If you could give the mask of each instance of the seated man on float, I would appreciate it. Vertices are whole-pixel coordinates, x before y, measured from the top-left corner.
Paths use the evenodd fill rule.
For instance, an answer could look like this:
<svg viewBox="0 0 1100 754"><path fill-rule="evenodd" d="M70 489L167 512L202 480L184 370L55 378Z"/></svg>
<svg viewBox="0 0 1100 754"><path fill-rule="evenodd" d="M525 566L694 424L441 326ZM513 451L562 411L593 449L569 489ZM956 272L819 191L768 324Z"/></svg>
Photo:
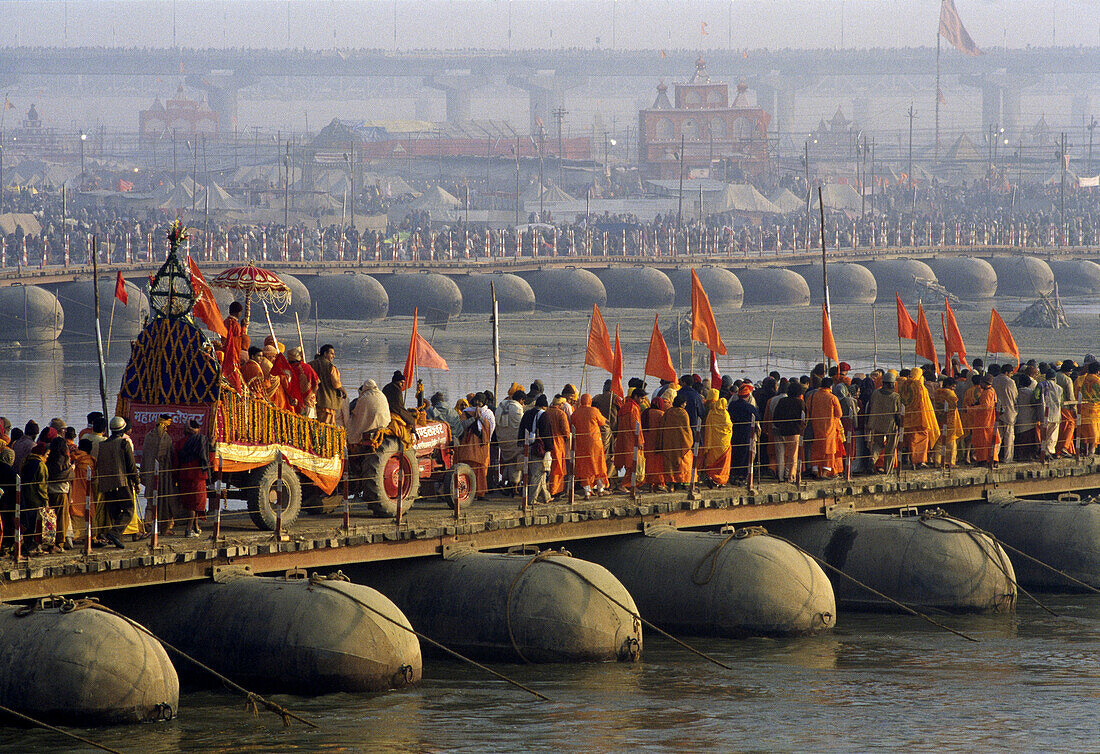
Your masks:
<svg viewBox="0 0 1100 754"><path fill-rule="evenodd" d="M417 424L417 417L416 412L408 410L404 404L405 377L400 370L394 372L390 382L383 386L382 391L386 398L391 413L391 432L407 447L413 444L415 437L415 428Z"/></svg>

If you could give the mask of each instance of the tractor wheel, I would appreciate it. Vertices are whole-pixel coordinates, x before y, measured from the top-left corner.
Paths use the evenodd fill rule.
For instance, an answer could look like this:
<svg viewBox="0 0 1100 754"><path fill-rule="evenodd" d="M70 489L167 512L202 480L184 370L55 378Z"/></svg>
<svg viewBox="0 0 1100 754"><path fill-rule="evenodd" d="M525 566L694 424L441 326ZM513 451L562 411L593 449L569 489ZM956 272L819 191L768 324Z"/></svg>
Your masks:
<svg viewBox="0 0 1100 754"><path fill-rule="evenodd" d="M301 482L294 468L284 462L282 470L281 489L277 462L273 462L268 465L255 470L249 474L247 487L244 491L249 514L256 526L262 530L273 531L276 527L276 508L281 502L282 508L282 525L284 529L295 522L301 510L302 498Z"/></svg>
<svg viewBox="0 0 1100 754"><path fill-rule="evenodd" d="M369 508L379 516L396 516L398 496L400 492L402 512L406 512L411 509L419 494L420 483L418 462L415 454L410 448L401 453L397 440L391 437L385 440L379 450L363 459L363 486L366 500Z"/></svg>
<svg viewBox="0 0 1100 754"><path fill-rule="evenodd" d="M456 510L469 504L473 501L476 491L476 477L474 471L468 464L460 462L454 464L447 477L446 486L449 502L452 508Z"/></svg>

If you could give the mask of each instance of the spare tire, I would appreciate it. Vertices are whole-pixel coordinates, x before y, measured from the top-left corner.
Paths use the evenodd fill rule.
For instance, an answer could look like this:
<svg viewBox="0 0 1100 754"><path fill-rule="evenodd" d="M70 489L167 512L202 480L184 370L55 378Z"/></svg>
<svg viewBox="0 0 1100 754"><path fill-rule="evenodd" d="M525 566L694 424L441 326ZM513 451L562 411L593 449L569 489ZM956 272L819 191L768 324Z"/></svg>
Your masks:
<svg viewBox="0 0 1100 754"><path fill-rule="evenodd" d="M447 476L446 488L448 496L447 500L452 509L458 510L472 502L476 493L476 477L472 467L465 463L459 462L454 464Z"/></svg>
<svg viewBox="0 0 1100 754"><path fill-rule="evenodd" d="M279 480L278 460L253 471L249 476L248 487L244 492L248 510L251 518L260 530L275 531L277 515L276 510ZM294 468L284 462L281 481L283 486L281 524L284 529L295 522L301 510L302 498L301 482Z"/></svg>
<svg viewBox="0 0 1100 754"><path fill-rule="evenodd" d="M396 516L398 496L400 490L401 507L403 512L410 510L418 497L420 483L418 462L414 451L410 448L402 451L396 438L387 437L376 452L365 457L363 463L363 486L365 498L369 509L379 516Z"/></svg>

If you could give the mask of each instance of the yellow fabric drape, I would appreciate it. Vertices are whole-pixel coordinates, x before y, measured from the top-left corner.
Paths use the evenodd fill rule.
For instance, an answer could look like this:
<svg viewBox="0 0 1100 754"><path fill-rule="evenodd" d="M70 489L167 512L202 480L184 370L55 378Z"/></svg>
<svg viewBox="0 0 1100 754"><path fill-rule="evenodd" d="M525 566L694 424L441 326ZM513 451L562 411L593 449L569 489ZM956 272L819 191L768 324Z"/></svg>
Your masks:
<svg viewBox="0 0 1100 754"><path fill-rule="evenodd" d="M703 433L703 444L702 451L704 463L708 466L718 459L730 446L732 438L732 421L729 414L727 401L723 398L717 398L704 420Z"/></svg>
<svg viewBox="0 0 1100 754"><path fill-rule="evenodd" d="M905 417L904 424L907 429L928 431L928 448L934 447L940 435L940 428L929 396L923 378L923 371L919 368L914 368L905 382L904 389L901 394L905 407Z"/></svg>

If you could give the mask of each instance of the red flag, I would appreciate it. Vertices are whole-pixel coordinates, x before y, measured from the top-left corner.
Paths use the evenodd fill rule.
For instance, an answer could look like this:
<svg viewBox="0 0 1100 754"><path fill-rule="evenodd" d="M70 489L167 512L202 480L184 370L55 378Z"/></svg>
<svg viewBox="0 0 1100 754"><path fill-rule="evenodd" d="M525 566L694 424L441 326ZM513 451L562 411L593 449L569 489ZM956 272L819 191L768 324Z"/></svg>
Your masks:
<svg viewBox="0 0 1100 754"><path fill-rule="evenodd" d="M124 306L128 306L128 293L125 287L125 282L120 271L116 273L116 281L114 295Z"/></svg>
<svg viewBox="0 0 1100 754"><path fill-rule="evenodd" d="M918 312L916 342L916 346L915 351L916 355L923 357L932 362L935 368L935 373L939 372L938 354L931 336L930 328L923 309L922 303L918 302ZM929 375L930 378L935 375Z"/></svg>
<svg viewBox="0 0 1100 754"><path fill-rule="evenodd" d="M658 315L655 315L654 324L644 369L644 374L656 377L669 382L677 382L677 377L667 346L658 326Z"/></svg>
<svg viewBox="0 0 1100 754"><path fill-rule="evenodd" d="M612 352L608 330L597 305L594 303L589 329L587 346L584 364L598 367L609 372L613 371L614 356Z"/></svg>
<svg viewBox="0 0 1100 754"><path fill-rule="evenodd" d="M611 372L612 378L612 393L622 398L625 397L622 385L623 367L623 356L620 342L618 325L616 325L616 331L614 351L613 366Z"/></svg>
<svg viewBox="0 0 1100 754"><path fill-rule="evenodd" d="M406 360L403 372L406 386L412 385L415 373L416 366L417 346L419 334L418 333L418 307L414 309L414 317L411 336Z"/></svg>
<svg viewBox="0 0 1100 754"><path fill-rule="evenodd" d="M694 269L691 269L691 309L692 323L691 338L708 346L710 350L720 355L725 355L727 350L720 336L708 298Z"/></svg>
<svg viewBox="0 0 1100 754"><path fill-rule="evenodd" d="M830 360L835 364L839 365L840 362L832 330L828 311L824 303L822 303L822 351L825 357Z"/></svg>
<svg viewBox="0 0 1100 754"><path fill-rule="evenodd" d="M942 0L939 24L939 34L952 44L958 51L970 56L977 56L983 54L977 46L963 25L959 16L953 0Z"/></svg>
<svg viewBox="0 0 1100 754"><path fill-rule="evenodd" d="M213 332L224 339L228 333L225 324L212 291L206 282L194 260L188 255L187 260L195 296L193 307L193 314Z"/></svg>
<svg viewBox="0 0 1100 754"><path fill-rule="evenodd" d="M430 368L450 371L447 363L434 349L423 336L417 333L416 348L416 366L422 368Z"/></svg>
<svg viewBox="0 0 1100 754"><path fill-rule="evenodd" d="M992 309L986 348L987 352L1014 356L1018 365L1020 360L1018 346L1004 321L995 309Z"/></svg>
<svg viewBox="0 0 1100 754"><path fill-rule="evenodd" d="M710 351L710 364L711 386L712 389L719 389L721 383L722 377L717 365L717 355L714 351Z"/></svg>
<svg viewBox="0 0 1100 754"><path fill-rule="evenodd" d="M952 355L958 355L961 363L964 367L969 368L966 358L966 349L955 316L948 300L945 299L945 341L947 348L947 359L949 363Z"/></svg>
<svg viewBox="0 0 1100 754"><path fill-rule="evenodd" d="M896 291L897 311L897 327L899 339L905 339L916 340L917 336L917 324L908 313L901 300L899 295Z"/></svg>

